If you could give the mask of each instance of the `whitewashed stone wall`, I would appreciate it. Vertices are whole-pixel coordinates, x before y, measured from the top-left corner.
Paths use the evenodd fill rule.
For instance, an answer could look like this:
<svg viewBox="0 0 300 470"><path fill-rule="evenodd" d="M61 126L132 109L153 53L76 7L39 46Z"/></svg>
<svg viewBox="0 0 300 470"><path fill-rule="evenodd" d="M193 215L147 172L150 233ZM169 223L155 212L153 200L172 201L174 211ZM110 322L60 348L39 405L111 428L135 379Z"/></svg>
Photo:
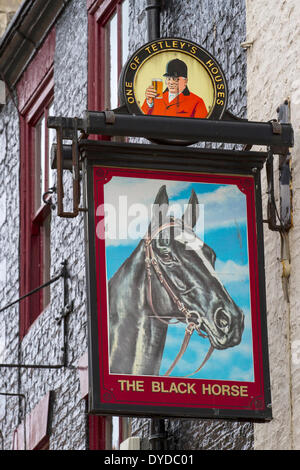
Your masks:
<svg viewBox="0 0 300 470"><path fill-rule="evenodd" d="M300 324L299 320L300 300L300 196L300 78L299 50L300 44L300 0L264 0L247 0L247 41L254 41L247 53L248 89L248 116L249 120L266 121L277 117L276 108L287 99L291 101L291 119L295 134L295 147L291 150L293 178L293 226L289 234L291 261L291 273L289 283L289 303L285 299L281 283L282 272L280 236L265 227L265 247L267 302L271 381L274 420L267 424L255 424L255 449L278 449L283 450L300 449ZM266 190L266 183L264 174L264 191Z"/></svg>
<svg viewBox="0 0 300 470"><path fill-rule="evenodd" d="M19 275L19 201L18 197L19 179L19 147L18 134L19 118L14 104L10 101L0 114L0 213L0 304L1 308L18 297L19 289L18 285ZM14 306L0 314L0 363L16 362L18 353L18 308ZM6 433L17 426L19 421L18 398L0 395L0 427L2 434L2 442L5 449ZM1 369L0 380L0 392L8 392L19 393L18 380L18 371L11 369Z"/></svg>

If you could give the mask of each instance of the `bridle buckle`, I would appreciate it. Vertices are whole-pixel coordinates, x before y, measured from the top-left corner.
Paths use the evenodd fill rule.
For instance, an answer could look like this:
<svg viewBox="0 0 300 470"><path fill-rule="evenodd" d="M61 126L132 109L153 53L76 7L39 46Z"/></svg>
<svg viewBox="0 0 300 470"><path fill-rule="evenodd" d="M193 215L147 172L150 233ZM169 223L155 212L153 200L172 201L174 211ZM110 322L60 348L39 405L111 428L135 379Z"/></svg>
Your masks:
<svg viewBox="0 0 300 470"><path fill-rule="evenodd" d="M187 324L186 328L186 332L190 334L191 335L192 335L196 328L196 324L193 322L191 322Z"/></svg>

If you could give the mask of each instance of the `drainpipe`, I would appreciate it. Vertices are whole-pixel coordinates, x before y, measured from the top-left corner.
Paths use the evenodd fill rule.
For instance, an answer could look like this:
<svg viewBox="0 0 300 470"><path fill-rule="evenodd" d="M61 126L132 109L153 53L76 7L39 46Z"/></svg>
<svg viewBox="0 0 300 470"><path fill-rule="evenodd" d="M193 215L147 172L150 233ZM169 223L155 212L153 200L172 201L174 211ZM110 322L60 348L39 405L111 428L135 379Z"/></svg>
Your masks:
<svg viewBox="0 0 300 470"><path fill-rule="evenodd" d="M167 450L167 434L165 428L165 423L164 419L158 418L152 418L151 421L151 426L149 439L150 445L150 450Z"/></svg>
<svg viewBox="0 0 300 470"><path fill-rule="evenodd" d="M159 38L160 36L160 18L161 0L147 0L147 5L145 9L146 10L147 18L147 23L148 41L151 41Z"/></svg>

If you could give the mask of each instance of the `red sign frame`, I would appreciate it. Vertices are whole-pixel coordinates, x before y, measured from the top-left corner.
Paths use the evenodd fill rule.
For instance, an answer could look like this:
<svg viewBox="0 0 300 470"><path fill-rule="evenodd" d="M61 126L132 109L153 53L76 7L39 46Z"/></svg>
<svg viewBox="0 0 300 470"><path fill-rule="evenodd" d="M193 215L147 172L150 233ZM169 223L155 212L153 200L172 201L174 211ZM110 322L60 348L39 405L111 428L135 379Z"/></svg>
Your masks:
<svg viewBox="0 0 300 470"><path fill-rule="evenodd" d="M111 167L100 165L93 165L88 168L89 206L88 224L89 238L89 295L90 325L90 412L102 414L136 415L145 416L220 417L246 417L258 419L271 419L270 391L268 373L268 361L265 353L266 339L264 285L263 273L258 260L261 255L262 246L261 239L261 222L257 205L260 198L256 174L228 174L221 172L210 174L202 171L198 173L154 170L138 168ZM99 217L98 207L105 203L104 186L115 177L127 179L139 179L187 182L211 183L223 185L235 185L246 197L247 236L249 255L249 262L252 340L253 344L253 365L254 377L252 381L177 377L158 375L154 376L110 373L109 366L109 321L107 285L107 256L104 238L99 238L96 234Z"/></svg>

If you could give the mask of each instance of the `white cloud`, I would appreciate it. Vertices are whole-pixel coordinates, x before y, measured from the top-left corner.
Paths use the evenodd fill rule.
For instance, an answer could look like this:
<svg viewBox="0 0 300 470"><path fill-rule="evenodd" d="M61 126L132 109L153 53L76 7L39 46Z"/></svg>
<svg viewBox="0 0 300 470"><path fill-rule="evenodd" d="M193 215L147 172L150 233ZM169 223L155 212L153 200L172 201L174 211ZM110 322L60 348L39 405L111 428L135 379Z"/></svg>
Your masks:
<svg viewBox="0 0 300 470"><path fill-rule="evenodd" d="M169 181L152 179L128 178L114 177L104 186L105 190L105 201L114 205L115 202L117 208L119 195L126 195L128 207L133 204L140 203L150 207L154 202L155 198L159 190L163 185L167 185L167 192L170 199L180 193L184 189L190 186L190 182ZM115 191L117 187L119 191Z"/></svg>
<svg viewBox="0 0 300 470"><path fill-rule="evenodd" d="M201 197L201 203L208 204L223 204L227 202L227 201L231 199L235 199L241 195L242 194L238 188L234 185L227 185L225 186L221 186L216 189L216 191L202 194Z"/></svg>
<svg viewBox="0 0 300 470"><path fill-rule="evenodd" d="M131 178L113 177L110 182L104 186L105 196L105 203L115 208L116 219L115 228L111 233L117 232L117 237L110 236L106 241L106 245L123 245L134 244L136 239L138 242L145 234L150 222L151 214L151 208L154 202L159 189L165 184L167 185L167 191L169 199L173 198L183 190L190 186L191 182L184 182ZM176 216L180 215L177 207ZM184 204L188 203L185 199Z"/></svg>
<svg viewBox="0 0 300 470"><path fill-rule="evenodd" d="M209 374L213 378L217 377L226 380L253 381L252 352L249 348L248 353L242 354L238 347L223 350L214 350L212 355L205 365L202 370L205 375ZM198 349L194 348L193 352L189 359L185 356L182 357L176 366L176 370L173 371L180 376L186 376L193 373L201 364L205 358L209 347L208 342L202 343L199 338ZM169 357L163 357L161 370L163 374L170 366L175 357ZM235 364L242 356L248 360L248 367L244 369ZM223 373L223 377L221 378L222 373Z"/></svg>
<svg viewBox="0 0 300 470"><path fill-rule="evenodd" d="M205 231L230 226L234 226L238 227L246 223L246 196L234 185L220 186L216 191L199 195L199 203L204 204L204 209Z"/></svg>
<svg viewBox="0 0 300 470"><path fill-rule="evenodd" d="M175 209L172 213L176 217L181 217L188 201L187 199L172 200L184 190L189 187L197 190L197 183L172 181L149 179L114 177L104 186L105 196L105 203L115 208L116 219L115 230L118 236L107 239L107 245L123 245L134 244L134 240L139 240L146 231L150 221L152 205L160 188L166 184L170 203L170 208ZM200 216L195 231L204 240L206 231L234 226L239 230L241 225L246 224L246 199L244 194L234 185L219 186L215 191L197 194L200 207ZM128 226L132 231L128 237Z"/></svg>
<svg viewBox="0 0 300 470"><path fill-rule="evenodd" d="M247 370L244 370L238 367L233 367L231 370L231 372L228 378L228 380L248 381L250 382L254 381L253 367Z"/></svg>
<svg viewBox="0 0 300 470"><path fill-rule="evenodd" d="M218 276L223 283L230 282L243 282L249 280L249 268L248 264L242 265L238 264L231 260L224 262L218 259L217 258L215 266L215 270Z"/></svg>

